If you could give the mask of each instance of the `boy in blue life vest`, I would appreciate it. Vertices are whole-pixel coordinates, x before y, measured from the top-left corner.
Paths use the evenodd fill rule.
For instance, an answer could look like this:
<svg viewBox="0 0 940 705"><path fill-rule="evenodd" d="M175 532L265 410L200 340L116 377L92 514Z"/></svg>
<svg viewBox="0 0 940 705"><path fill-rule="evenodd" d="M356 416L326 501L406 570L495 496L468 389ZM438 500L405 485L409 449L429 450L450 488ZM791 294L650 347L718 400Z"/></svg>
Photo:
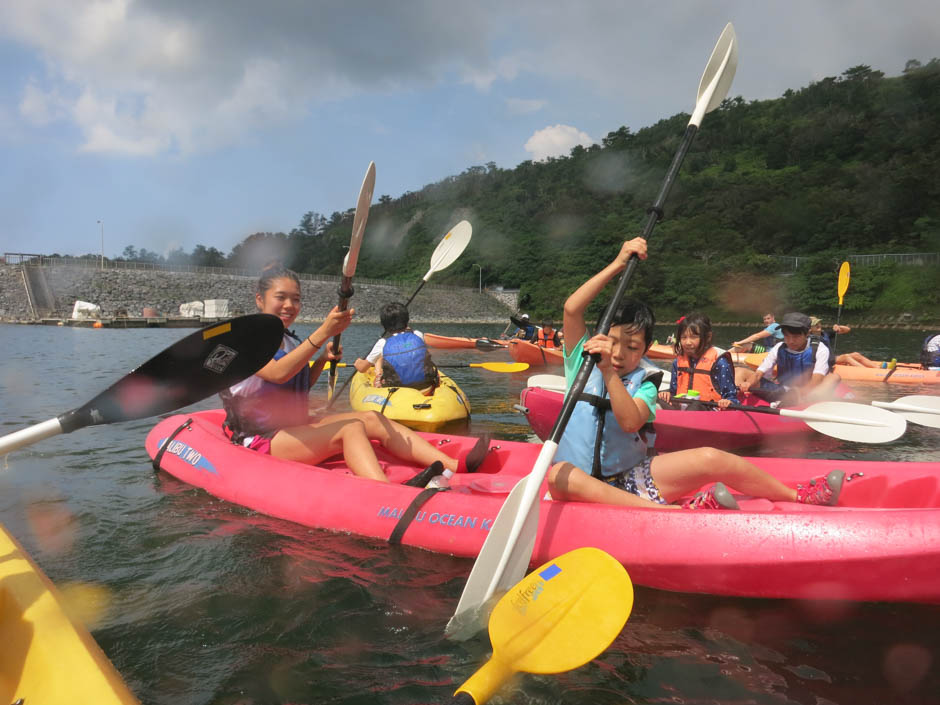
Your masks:
<svg viewBox="0 0 940 705"><path fill-rule="evenodd" d="M810 400L830 397L841 380L838 374L830 372L830 351L824 342L810 339L811 318L799 312L792 312L785 315L781 323L785 341L774 346L767 354L754 373L740 384L742 392L752 391L762 398L781 401L791 405Z"/></svg>
<svg viewBox="0 0 940 705"><path fill-rule="evenodd" d="M431 358L421 332L409 328L409 312L403 303L392 302L383 306L380 312L380 320L385 331L365 359L357 359L354 365L358 371L364 372L374 365L376 369L374 387L409 387L429 392L440 383L438 371Z"/></svg>
<svg viewBox="0 0 940 705"><path fill-rule="evenodd" d="M615 313L609 334L589 335L584 318L587 307L624 268L633 253L642 260L647 258L646 242L640 237L623 243L618 257L569 296L564 307L564 343L566 379L570 387L585 355L596 354L599 358L577 403L556 451L556 463L547 474L552 499L596 502L626 506L696 509L738 509L738 505L725 483L743 494L778 501L793 501L814 504L836 504L845 474L838 470L792 489L741 457L712 448L696 448L655 456L649 454L654 441L649 427L655 419L658 385L663 373L644 357L651 343L655 321L652 310L640 301L624 301ZM711 486L680 504L674 504L706 485Z"/></svg>

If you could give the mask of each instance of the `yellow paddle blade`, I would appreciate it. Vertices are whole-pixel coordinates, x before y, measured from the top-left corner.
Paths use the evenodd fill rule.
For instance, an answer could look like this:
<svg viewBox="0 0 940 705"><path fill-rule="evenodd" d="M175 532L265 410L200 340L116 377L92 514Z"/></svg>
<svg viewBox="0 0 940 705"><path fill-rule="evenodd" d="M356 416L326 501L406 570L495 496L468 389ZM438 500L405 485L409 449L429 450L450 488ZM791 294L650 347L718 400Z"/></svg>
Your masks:
<svg viewBox="0 0 940 705"><path fill-rule="evenodd" d="M541 566L517 584L498 601L490 616L489 629L493 650L492 658L456 691L469 693L477 705L484 703L514 672L545 674L567 671L583 665L603 652L620 633L630 614L633 603L633 586L627 572L617 560L599 549L584 547L565 554Z"/></svg>
<svg viewBox="0 0 940 705"><path fill-rule="evenodd" d="M838 289L839 305L842 306L844 296L849 286L850 280L850 265L848 261L842 263L839 271L838 284Z"/></svg>
<svg viewBox="0 0 940 705"><path fill-rule="evenodd" d="M525 371L529 368L529 364L517 362L510 363L504 362L485 362L483 363L469 363L468 366L482 368L494 372L503 372L508 373Z"/></svg>

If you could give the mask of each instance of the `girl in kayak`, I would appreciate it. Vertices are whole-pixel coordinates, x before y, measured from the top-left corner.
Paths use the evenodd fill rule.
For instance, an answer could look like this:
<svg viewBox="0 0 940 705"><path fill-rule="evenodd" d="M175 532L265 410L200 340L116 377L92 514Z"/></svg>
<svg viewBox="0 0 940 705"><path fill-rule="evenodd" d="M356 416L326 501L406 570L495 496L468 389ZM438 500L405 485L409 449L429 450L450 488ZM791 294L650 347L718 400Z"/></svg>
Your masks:
<svg viewBox="0 0 940 705"><path fill-rule="evenodd" d="M713 333L709 317L703 313L693 312L679 319L674 348L677 357L673 361L669 391L661 391L658 396L663 403L669 405L676 394L682 395L691 390L699 392L698 400L717 402L721 410L733 404L738 404L738 400L734 366L729 353L712 345Z"/></svg>
<svg viewBox="0 0 940 705"><path fill-rule="evenodd" d="M742 493L771 500L821 504L836 504L845 474L838 470L792 489L743 458L712 448L696 448L650 457L658 384L663 372L643 358L652 341L655 319L649 307L638 301L625 301L616 312L608 335L588 335L584 317L587 307L616 275L623 270L632 254L646 260L646 242L641 237L625 242L615 260L571 294L564 306L565 373L570 388L585 354L596 354L600 357L574 410L557 449L556 462L547 475L552 498L642 507L658 506L680 508L673 503L708 483L717 483L680 506L686 509L737 509L737 503L723 482Z"/></svg>
<svg viewBox="0 0 940 705"><path fill-rule="evenodd" d="M310 419L307 394L328 361L341 359L341 350L334 351L331 339L349 326L354 310L334 307L320 326L303 340L288 329L301 310L301 290L298 276L277 261L264 267L257 285L256 304L260 312L276 315L282 320L285 330L283 344L272 360L254 375L220 393L226 413L225 430L235 444L280 458L314 464L341 453L353 474L382 482L388 481L378 461L371 442L375 440L392 455L427 468L406 484L424 486L428 480L446 470L456 472L461 461L446 455L411 430L374 412L343 413ZM315 363L308 364L316 354Z"/></svg>

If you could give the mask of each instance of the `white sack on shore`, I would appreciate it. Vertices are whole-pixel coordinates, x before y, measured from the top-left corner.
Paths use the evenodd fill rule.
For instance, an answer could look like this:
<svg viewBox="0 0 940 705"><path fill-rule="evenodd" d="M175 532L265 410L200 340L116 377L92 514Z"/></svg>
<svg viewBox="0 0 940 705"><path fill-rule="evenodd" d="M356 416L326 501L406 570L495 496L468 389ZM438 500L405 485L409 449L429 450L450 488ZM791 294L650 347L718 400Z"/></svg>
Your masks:
<svg viewBox="0 0 940 705"><path fill-rule="evenodd" d="M71 317L73 319L100 319L101 315L101 309L99 305L79 300L76 299Z"/></svg>
<svg viewBox="0 0 940 705"><path fill-rule="evenodd" d="M204 314L204 309L205 307L202 301L194 301L181 304L179 308L180 315L184 317L202 317Z"/></svg>

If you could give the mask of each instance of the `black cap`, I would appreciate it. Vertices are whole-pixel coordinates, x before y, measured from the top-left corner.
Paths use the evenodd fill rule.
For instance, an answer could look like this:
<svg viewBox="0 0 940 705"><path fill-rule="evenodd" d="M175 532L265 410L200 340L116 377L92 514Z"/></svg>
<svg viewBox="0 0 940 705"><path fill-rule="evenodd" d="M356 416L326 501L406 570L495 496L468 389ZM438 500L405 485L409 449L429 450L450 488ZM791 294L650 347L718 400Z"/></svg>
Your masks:
<svg viewBox="0 0 940 705"><path fill-rule="evenodd" d="M784 316L780 324L781 328L786 328L809 331L811 324L810 318L804 314L796 312L792 312L784 315Z"/></svg>

